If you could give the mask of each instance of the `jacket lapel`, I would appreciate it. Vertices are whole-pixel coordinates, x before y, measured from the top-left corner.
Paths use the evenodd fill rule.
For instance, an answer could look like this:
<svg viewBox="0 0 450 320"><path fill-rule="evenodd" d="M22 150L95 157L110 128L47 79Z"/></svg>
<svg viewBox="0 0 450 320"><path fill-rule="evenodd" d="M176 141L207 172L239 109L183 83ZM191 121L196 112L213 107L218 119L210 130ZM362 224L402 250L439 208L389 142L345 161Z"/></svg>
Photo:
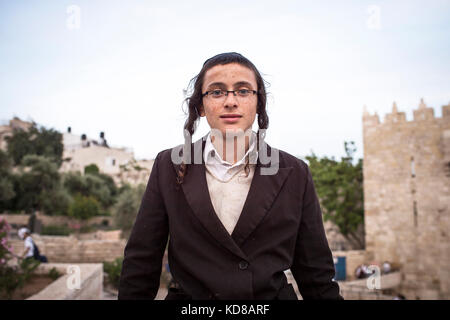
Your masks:
<svg viewBox="0 0 450 320"><path fill-rule="evenodd" d="M232 252L243 259L247 259L246 254L242 251L240 247L252 232L264 218L271 207L283 184L292 168L279 168L278 172L274 175L261 175L261 167L268 167L271 163L264 165L260 163L259 158L256 166L254 176L242 212L234 230L231 235L227 231L215 212L210 197L206 179L206 169L202 155L200 164L194 164L194 159L190 159L192 164L188 165L187 173L182 184L182 189L189 205L199 220L212 237L216 239L219 243ZM194 151L198 152L195 156L198 162L200 149L203 156L206 135L192 145L191 157L194 158Z"/></svg>
<svg viewBox="0 0 450 320"><path fill-rule="evenodd" d="M233 240L230 236L218 217L214 210L210 197L206 179L206 170L203 158L202 156L202 164L195 164L193 160L191 162L192 164L188 165L187 172L182 184L182 189L185 195L187 201L194 213L205 228L210 234L214 238L222 245L230 251L243 259L247 259L246 256ZM194 149L198 150L203 150L205 145L205 136L193 144L192 149L192 156L194 153ZM198 145L200 143L202 144L202 148L200 149ZM199 162L198 153L196 162Z"/></svg>
<svg viewBox="0 0 450 320"><path fill-rule="evenodd" d="M267 214L280 191L285 181L292 169L292 167L282 168L280 163L270 163L266 165L261 164L258 157L258 160L253 179L242 211L238 221L231 235L236 244L240 247L261 222ZM272 175L261 175L261 168L277 164L279 167L277 173ZM266 144L267 149L271 152L270 147Z"/></svg>

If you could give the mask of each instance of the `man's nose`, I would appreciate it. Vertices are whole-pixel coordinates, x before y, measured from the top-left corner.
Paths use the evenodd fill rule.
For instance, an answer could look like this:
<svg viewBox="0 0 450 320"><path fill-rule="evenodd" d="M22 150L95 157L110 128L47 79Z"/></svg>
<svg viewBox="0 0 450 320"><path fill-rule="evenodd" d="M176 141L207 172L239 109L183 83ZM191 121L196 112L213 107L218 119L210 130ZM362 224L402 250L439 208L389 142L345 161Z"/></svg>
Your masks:
<svg viewBox="0 0 450 320"><path fill-rule="evenodd" d="M235 92L228 92L228 93L225 97L224 106L227 107L237 107L238 103L237 98L234 93Z"/></svg>

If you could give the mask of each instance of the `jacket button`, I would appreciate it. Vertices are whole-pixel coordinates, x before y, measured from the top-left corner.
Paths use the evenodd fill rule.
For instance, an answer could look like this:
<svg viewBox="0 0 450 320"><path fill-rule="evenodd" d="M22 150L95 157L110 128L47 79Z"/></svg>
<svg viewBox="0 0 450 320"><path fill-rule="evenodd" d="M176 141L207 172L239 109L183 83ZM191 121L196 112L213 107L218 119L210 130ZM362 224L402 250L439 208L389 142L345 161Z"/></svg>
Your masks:
<svg viewBox="0 0 450 320"><path fill-rule="evenodd" d="M210 293L209 295L209 299L214 300L216 300L220 298L220 294L218 293Z"/></svg>
<svg viewBox="0 0 450 320"><path fill-rule="evenodd" d="M247 269L249 264L248 263L247 261L242 261L240 262L239 263L239 267L242 271L243 270Z"/></svg>

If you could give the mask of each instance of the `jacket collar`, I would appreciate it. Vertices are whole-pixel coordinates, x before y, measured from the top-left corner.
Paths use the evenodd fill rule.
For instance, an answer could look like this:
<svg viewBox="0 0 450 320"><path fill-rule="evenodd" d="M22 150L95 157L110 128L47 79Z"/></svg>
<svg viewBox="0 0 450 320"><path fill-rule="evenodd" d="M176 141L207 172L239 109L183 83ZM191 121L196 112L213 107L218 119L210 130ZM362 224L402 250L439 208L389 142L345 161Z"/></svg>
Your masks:
<svg viewBox="0 0 450 320"><path fill-rule="evenodd" d="M222 245L229 250L243 259L247 259L246 254L240 249L245 241L265 217L289 174L293 167L283 167L283 162L262 164L258 158L250 188L240 216L231 236L227 231L218 217L214 210L207 185L205 166L203 156L203 151L205 147L206 135L191 145L192 149L191 155L201 156L202 164L196 164L192 161L188 168L182 184L182 188L188 203L196 216L208 232ZM261 168L268 167L276 164L279 168L276 174L270 175L261 174ZM267 150L268 154L274 150L264 142L262 146Z"/></svg>

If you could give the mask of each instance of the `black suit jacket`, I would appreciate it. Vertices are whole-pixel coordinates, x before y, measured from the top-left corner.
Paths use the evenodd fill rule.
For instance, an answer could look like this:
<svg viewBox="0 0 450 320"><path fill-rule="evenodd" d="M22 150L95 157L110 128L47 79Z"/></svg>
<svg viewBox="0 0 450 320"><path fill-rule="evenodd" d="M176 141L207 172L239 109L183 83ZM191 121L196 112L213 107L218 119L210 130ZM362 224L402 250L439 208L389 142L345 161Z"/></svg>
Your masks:
<svg viewBox="0 0 450 320"><path fill-rule="evenodd" d="M241 215L231 236L227 231L215 213L208 190L204 164L190 164L182 186L177 188L176 179L176 167L171 160L171 148L157 154L135 223L125 249L119 289L119 299L154 299L158 291L162 265L162 258L169 238L168 252L170 272L181 289L170 290L166 299L297 299L294 290L287 282L284 270L291 269L303 299L341 299L338 284L332 280L335 274L334 264L324 230L321 211L309 169L306 163L283 151L279 151L279 169L276 175L260 175L263 165L258 161L255 172ZM204 137L196 142L202 145L195 150L204 152ZM270 154L272 149L266 144Z"/></svg>

